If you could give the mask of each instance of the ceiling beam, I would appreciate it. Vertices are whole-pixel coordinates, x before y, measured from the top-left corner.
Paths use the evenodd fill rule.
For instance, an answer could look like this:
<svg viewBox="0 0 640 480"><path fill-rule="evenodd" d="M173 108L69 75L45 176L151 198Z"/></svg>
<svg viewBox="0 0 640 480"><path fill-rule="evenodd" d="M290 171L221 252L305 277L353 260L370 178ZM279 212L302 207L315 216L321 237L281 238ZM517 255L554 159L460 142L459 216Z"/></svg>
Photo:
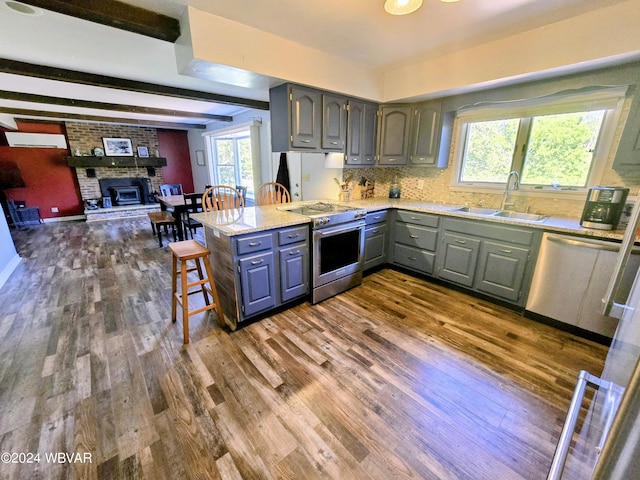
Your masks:
<svg viewBox="0 0 640 480"><path fill-rule="evenodd" d="M144 82L76 71L54 67L38 65L7 59L0 58L0 72L66 82L122 90L194 100L203 101L232 105L261 110L269 110L269 102L229 96Z"/></svg>
<svg viewBox="0 0 640 480"><path fill-rule="evenodd" d="M115 0L19 0L23 3L92 22L101 24L158 39L174 43L180 35L180 25L177 19Z"/></svg>
<svg viewBox="0 0 640 480"><path fill-rule="evenodd" d="M52 105L87 108L120 112L166 116L212 120L227 122L231 122L234 118L232 116L182 111L147 107L132 105L116 104L92 101L55 97L36 94L0 90L0 99L28 102Z"/></svg>
<svg viewBox="0 0 640 480"><path fill-rule="evenodd" d="M21 115L29 117L41 117L54 118L66 120L87 121L94 122L124 124L135 125L171 129L206 129L206 125L201 124L178 123L155 121L149 121L137 119L109 117L86 115L72 114L60 112L48 112L37 110L0 107L0 113L4 113L16 115Z"/></svg>

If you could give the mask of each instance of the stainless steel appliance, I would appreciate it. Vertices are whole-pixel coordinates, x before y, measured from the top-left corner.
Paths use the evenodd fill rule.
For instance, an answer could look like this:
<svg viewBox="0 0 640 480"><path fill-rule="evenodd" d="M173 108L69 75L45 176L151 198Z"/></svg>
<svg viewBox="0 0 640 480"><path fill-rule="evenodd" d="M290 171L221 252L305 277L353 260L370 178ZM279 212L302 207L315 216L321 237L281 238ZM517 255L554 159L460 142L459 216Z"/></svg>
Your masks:
<svg viewBox="0 0 640 480"><path fill-rule="evenodd" d="M580 371L573 396L547 478L553 480L564 478L583 478L602 480L640 478L640 355L640 272L636 274L630 293L622 303L618 300L620 288L624 287L626 267L630 260L640 224L640 202L635 203L603 300L603 314L620 318L600 377L596 377L588 372ZM596 391L592 396L584 394L589 387ZM576 431L579 418L583 418L582 426ZM586 416L582 415L583 408L587 409Z"/></svg>
<svg viewBox="0 0 640 480"><path fill-rule="evenodd" d="M525 310L611 338L615 331L619 320L603 314L602 301L615 266L620 244L615 242L570 236L546 232L543 236L526 305ZM627 263L621 286L616 295L617 300L624 302L629 293L640 264L640 248L635 248Z"/></svg>
<svg viewBox="0 0 640 480"><path fill-rule="evenodd" d="M291 208L283 208L292 213L303 215L312 219L313 232L312 237L312 300L314 304L360 284L362 279L362 274L364 253L364 233L366 210L327 202L319 202Z"/></svg>
<svg viewBox="0 0 640 480"><path fill-rule="evenodd" d="M629 189L620 187L607 187L597 186L590 189L585 204L582 215L580 224L586 228L590 228L608 230L616 229L618 223L621 215L625 207Z"/></svg>

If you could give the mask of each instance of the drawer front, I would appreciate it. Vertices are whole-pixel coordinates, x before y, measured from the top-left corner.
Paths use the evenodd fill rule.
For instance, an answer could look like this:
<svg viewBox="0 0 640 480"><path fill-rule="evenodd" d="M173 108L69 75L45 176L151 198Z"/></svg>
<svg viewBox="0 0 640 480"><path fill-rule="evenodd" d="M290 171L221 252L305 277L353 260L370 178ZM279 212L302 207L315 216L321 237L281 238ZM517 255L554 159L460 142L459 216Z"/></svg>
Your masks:
<svg viewBox="0 0 640 480"><path fill-rule="evenodd" d="M365 220L367 225L383 222L387 220L389 216L388 210L377 211L368 213Z"/></svg>
<svg viewBox="0 0 640 480"><path fill-rule="evenodd" d="M273 248L273 237L271 233L264 234L241 238L237 240L237 254L240 255L251 253Z"/></svg>
<svg viewBox="0 0 640 480"><path fill-rule="evenodd" d="M432 251L436 250L438 235L438 230L423 227L404 223L396 223L395 242L421 249Z"/></svg>
<svg viewBox="0 0 640 480"><path fill-rule="evenodd" d="M500 225L489 222L459 219L447 218L444 223L445 230L474 236L500 240L504 242L529 246L534 244L539 231L530 228L511 225Z"/></svg>
<svg viewBox="0 0 640 480"><path fill-rule="evenodd" d="M307 241L308 237L308 225L280 230L278 233L278 242L279 246L281 246L300 242Z"/></svg>
<svg viewBox="0 0 640 480"><path fill-rule="evenodd" d="M404 245L396 244L394 250L394 263L403 266L428 274L433 274L435 262L435 253L425 251Z"/></svg>
<svg viewBox="0 0 640 480"><path fill-rule="evenodd" d="M402 222L415 224L423 226L437 228L439 224L440 217L436 215L419 212L408 211L404 210L398 210L396 218L398 222Z"/></svg>

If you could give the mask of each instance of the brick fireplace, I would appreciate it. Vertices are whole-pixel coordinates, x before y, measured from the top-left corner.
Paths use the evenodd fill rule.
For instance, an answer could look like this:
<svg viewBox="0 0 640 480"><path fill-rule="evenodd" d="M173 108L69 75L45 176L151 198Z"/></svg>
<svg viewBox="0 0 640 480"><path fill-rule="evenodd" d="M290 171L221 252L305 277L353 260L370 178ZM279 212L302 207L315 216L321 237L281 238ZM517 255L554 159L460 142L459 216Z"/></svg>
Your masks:
<svg viewBox="0 0 640 480"><path fill-rule="evenodd" d="M88 220L102 218L136 215L159 210L159 205L153 202L153 192L159 192L159 186L164 183L162 168L138 166L134 156L134 166L111 166L75 167L75 172ZM102 137L130 138L135 152L138 146L146 146L152 156L159 149L156 128L130 126L113 124L99 124L67 122L66 127L70 150L75 156L79 151L82 156L92 156L94 147L102 147ZM113 199L111 187L123 187L132 186L139 189L140 202L118 205ZM112 207L102 209L102 201L105 197L111 199ZM99 208L86 208L92 204Z"/></svg>

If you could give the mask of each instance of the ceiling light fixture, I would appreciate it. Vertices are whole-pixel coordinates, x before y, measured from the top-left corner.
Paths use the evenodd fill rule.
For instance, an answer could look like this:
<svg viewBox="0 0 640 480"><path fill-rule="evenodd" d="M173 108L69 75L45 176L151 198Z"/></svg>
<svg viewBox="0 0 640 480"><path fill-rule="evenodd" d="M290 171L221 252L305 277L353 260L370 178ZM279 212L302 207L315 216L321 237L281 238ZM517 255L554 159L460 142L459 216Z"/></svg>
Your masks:
<svg viewBox="0 0 640 480"><path fill-rule="evenodd" d="M9 1L4 2L5 6L18 13L26 15L42 15L42 10L30 6L16 1Z"/></svg>
<svg viewBox="0 0 640 480"><path fill-rule="evenodd" d="M384 6L385 11L390 14L395 15L402 15L409 14L416 11L422 6L423 0L386 0Z"/></svg>

